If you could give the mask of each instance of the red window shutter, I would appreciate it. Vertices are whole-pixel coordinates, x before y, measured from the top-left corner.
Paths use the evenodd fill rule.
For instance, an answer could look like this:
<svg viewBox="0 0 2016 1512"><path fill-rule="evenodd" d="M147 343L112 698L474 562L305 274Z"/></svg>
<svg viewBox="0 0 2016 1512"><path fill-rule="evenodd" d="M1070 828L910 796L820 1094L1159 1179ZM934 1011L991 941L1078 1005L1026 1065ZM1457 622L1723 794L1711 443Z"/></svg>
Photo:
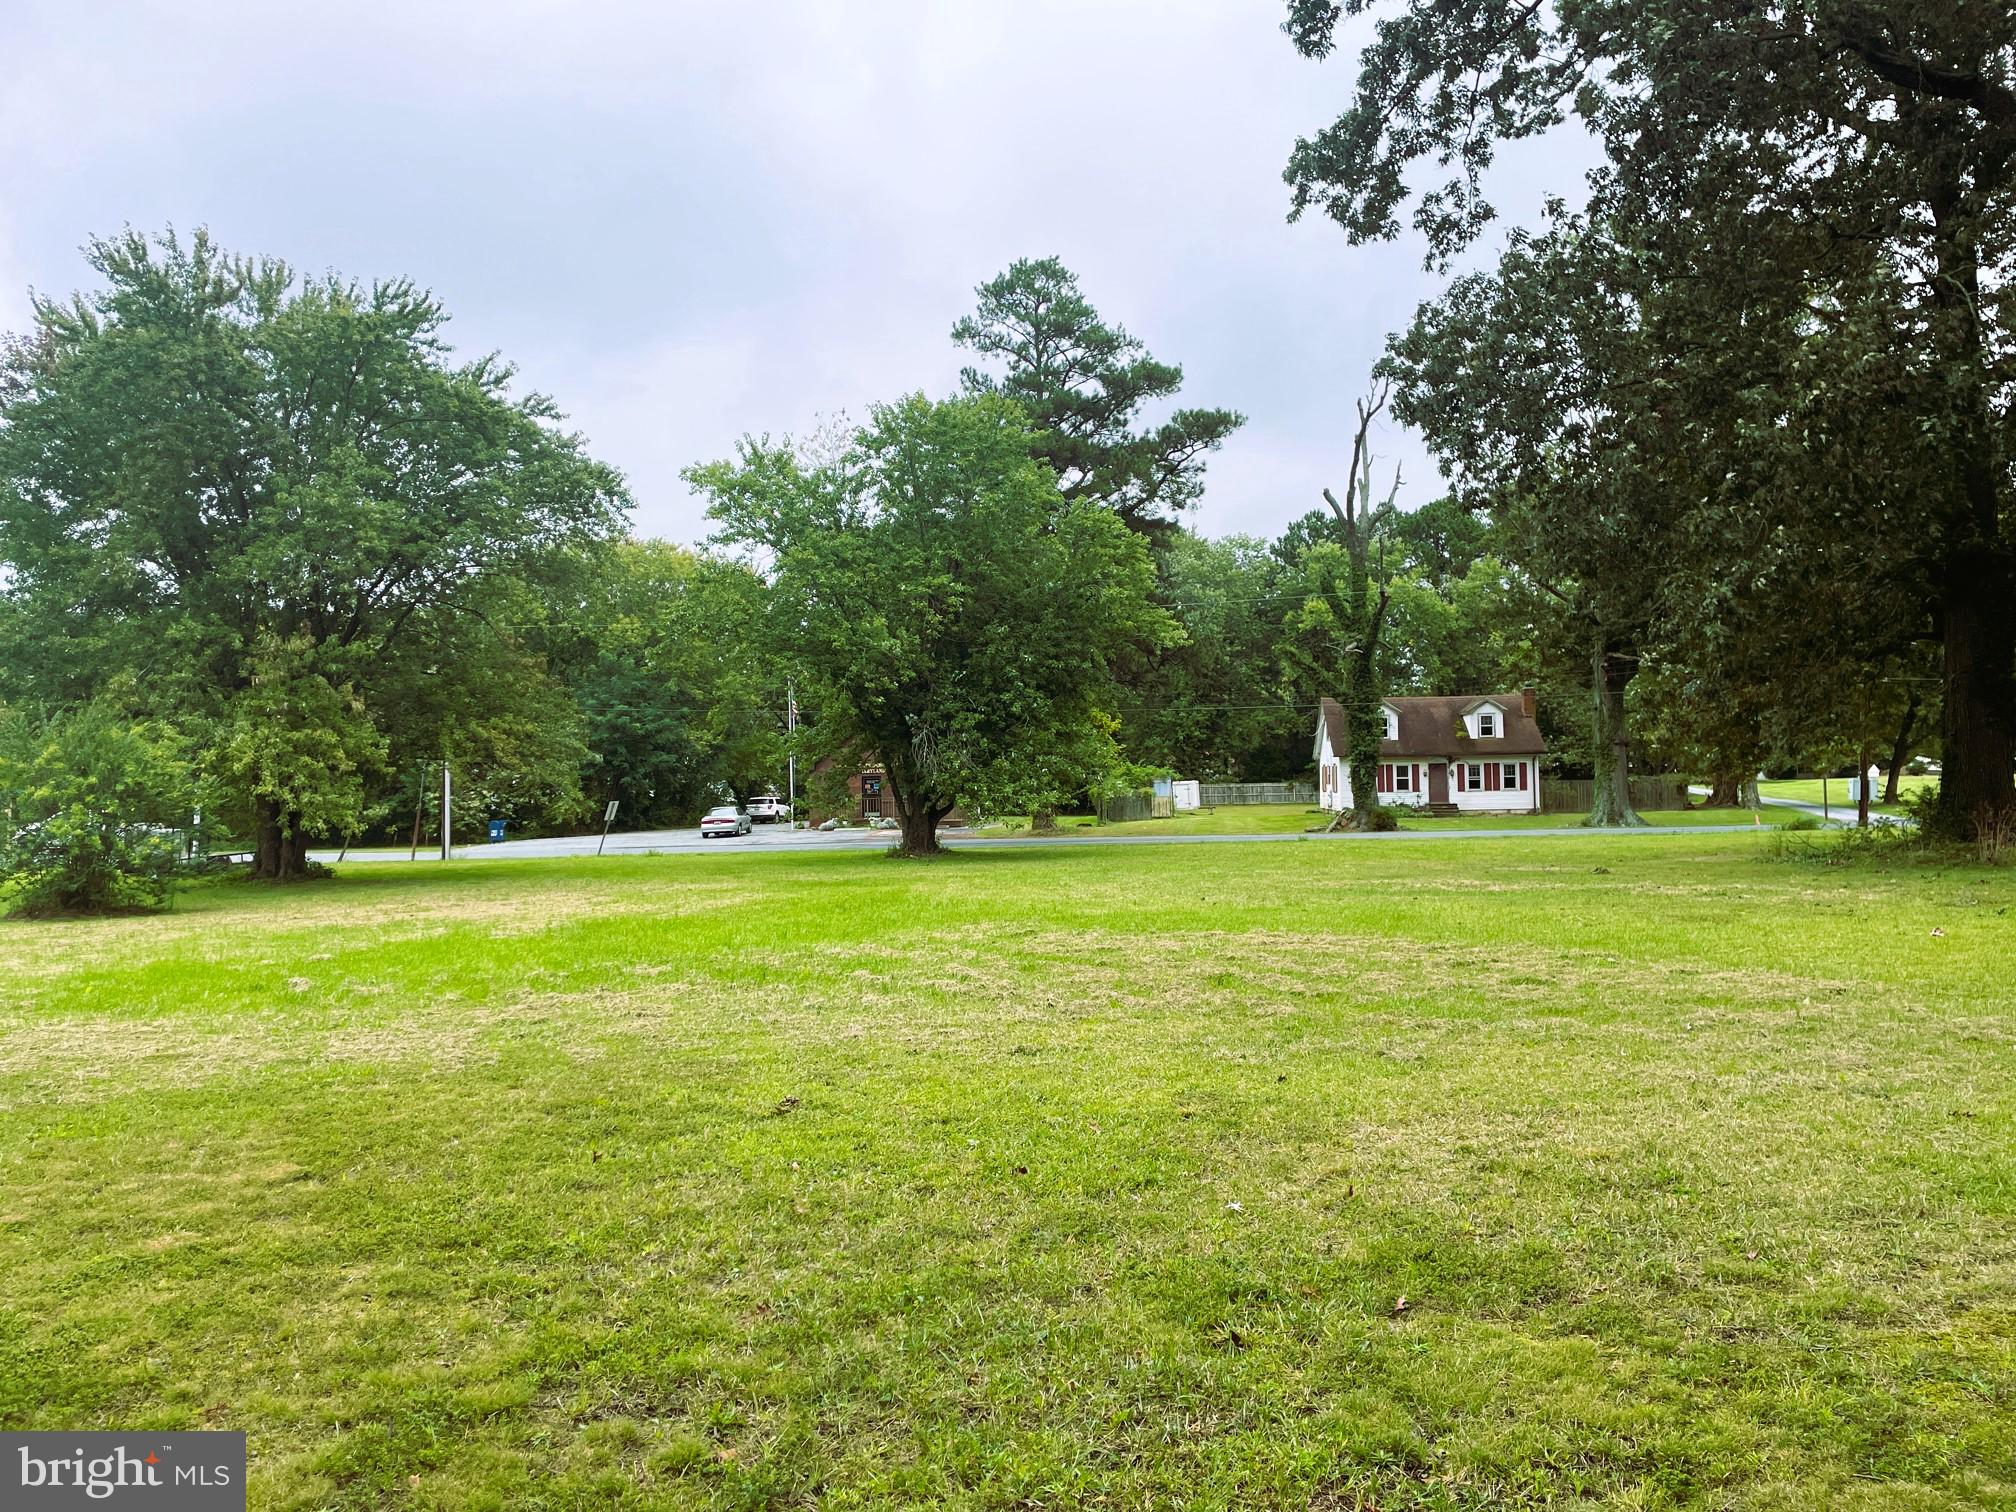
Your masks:
<svg viewBox="0 0 2016 1512"><path fill-rule="evenodd" d="M1460 792L1465 791L1465 770L1461 763L1451 763L1455 778L1455 791Z"/></svg>
<svg viewBox="0 0 2016 1512"><path fill-rule="evenodd" d="M1493 762L1486 765L1485 772L1487 791L1495 791L1500 787L1497 763Z"/></svg>
<svg viewBox="0 0 2016 1512"><path fill-rule="evenodd" d="M1377 770L1376 788L1380 793L1388 790L1389 770L1387 764L1381 763Z"/></svg>
<svg viewBox="0 0 2016 1512"><path fill-rule="evenodd" d="M1421 767L1417 763L1412 765L1411 791L1418 794L1422 791L1421 784Z"/></svg>
<svg viewBox="0 0 2016 1512"><path fill-rule="evenodd" d="M1524 791L1528 790L1528 771L1527 764L1522 761L1519 765L1519 790Z"/></svg>

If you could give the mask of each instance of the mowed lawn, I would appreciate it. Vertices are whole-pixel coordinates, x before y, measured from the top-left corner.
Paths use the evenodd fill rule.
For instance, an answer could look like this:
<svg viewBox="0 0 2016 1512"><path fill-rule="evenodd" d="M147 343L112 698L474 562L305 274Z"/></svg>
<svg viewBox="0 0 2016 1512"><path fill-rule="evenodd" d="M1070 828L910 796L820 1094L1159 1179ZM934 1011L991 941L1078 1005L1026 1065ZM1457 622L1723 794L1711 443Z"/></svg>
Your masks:
<svg viewBox="0 0 2016 1512"><path fill-rule="evenodd" d="M1333 814L1305 804L1222 806L1177 814L1169 818L1103 823L1087 815L1058 816L1057 830L1072 835L1168 837L1207 834L1286 834L1322 830L1330 823ZM1452 816L1410 815L1399 822L1403 830L1484 829L1559 829L1580 827L1587 816L1583 812L1527 814L1468 814ZM1695 809L1645 812L1642 817L1652 826L1719 826L1752 824L1754 818L1748 809ZM1019 817L980 828L983 836L1042 839L1030 831L1027 817ZM1792 817L1792 811L1766 809L1757 820L1766 826L1782 824Z"/></svg>
<svg viewBox="0 0 2016 1512"><path fill-rule="evenodd" d="M1758 785L1760 796L1816 805L1825 803L1831 813L1854 816L1858 804L1850 797L1849 779L1839 778L1826 781L1814 778L1776 781L1761 781ZM1899 799L1908 799L1920 792L1938 786L1938 777L1904 775L1899 780ZM1872 808L1878 812L1893 813L1903 812L1901 805L1888 805L1872 801ZM1872 789L1872 799L1880 797L1883 788L1879 785Z"/></svg>
<svg viewBox="0 0 2016 1512"><path fill-rule="evenodd" d="M172 917L0 927L0 1427L244 1428L255 1508L952 1507L1458 1508L1556 1505L1913 1508L2007 1505L2016 1491L2016 873L1782 861L1770 834L985 851L922 865L862 854L686 856L347 868L337 881L273 893L233 884L188 894Z"/></svg>

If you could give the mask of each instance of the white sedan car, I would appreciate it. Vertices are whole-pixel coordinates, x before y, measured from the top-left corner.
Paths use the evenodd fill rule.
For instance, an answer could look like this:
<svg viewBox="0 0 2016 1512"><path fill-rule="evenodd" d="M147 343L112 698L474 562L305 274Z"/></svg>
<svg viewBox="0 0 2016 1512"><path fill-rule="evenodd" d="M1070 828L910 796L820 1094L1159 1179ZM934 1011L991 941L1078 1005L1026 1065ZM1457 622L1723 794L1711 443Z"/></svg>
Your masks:
<svg viewBox="0 0 2016 1512"><path fill-rule="evenodd" d="M733 805L723 805L711 809L700 821L700 837L748 835L753 831L749 813Z"/></svg>

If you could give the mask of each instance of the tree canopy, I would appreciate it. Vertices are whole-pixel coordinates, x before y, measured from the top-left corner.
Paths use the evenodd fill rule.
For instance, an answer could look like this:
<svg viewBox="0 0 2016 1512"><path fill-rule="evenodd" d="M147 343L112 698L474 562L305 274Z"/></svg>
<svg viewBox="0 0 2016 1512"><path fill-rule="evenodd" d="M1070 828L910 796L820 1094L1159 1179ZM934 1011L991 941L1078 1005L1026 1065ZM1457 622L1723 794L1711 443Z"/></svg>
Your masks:
<svg viewBox="0 0 2016 1512"><path fill-rule="evenodd" d="M407 718L401 733L427 750L397 750L386 741L394 695L488 673L493 661L455 654L416 668L401 653L426 635L463 641L496 603L496 585L615 532L626 504L618 476L589 458L543 395L510 396L511 368L493 357L451 361L440 303L406 280L299 279L283 262L227 255L200 232L189 238L129 234L91 244L88 255L105 286L67 302L37 301L35 331L10 350L0 385L0 556L8 575L8 635L28 649L6 691L51 705L78 702L116 672L132 673L153 710L206 737L229 801L247 810L266 876L298 874L310 833L352 828L365 813L365 773L417 756L441 757L445 729Z"/></svg>
<svg viewBox="0 0 2016 1512"><path fill-rule="evenodd" d="M998 394L1020 404L1035 429L1031 453L1055 471L1066 497L1104 503L1135 529L1160 534L1202 494L1205 458L1239 427L1245 417L1226 409L1179 408L1155 425L1142 426L1144 409L1173 398L1183 383L1182 367L1157 360L1126 330L1105 323L1060 259L1023 259L977 289L978 308L953 326L952 339L1000 368L974 367L962 371L962 384L969 394Z"/></svg>
<svg viewBox="0 0 2016 1512"><path fill-rule="evenodd" d="M934 402L919 395L883 406L830 457L815 456L791 445L745 439L735 459L693 468L687 477L707 497L723 541L762 552L768 559L775 641L789 651L819 718L811 736L825 755L880 758L898 806L907 853L936 852L936 825L958 804L998 813L1033 810L1092 781L1116 763L1111 668L1125 646L1173 640L1175 625L1150 599L1155 574L1145 545L1104 505L1058 490L1056 475L1030 456L1037 436L1018 405L992 394Z"/></svg>

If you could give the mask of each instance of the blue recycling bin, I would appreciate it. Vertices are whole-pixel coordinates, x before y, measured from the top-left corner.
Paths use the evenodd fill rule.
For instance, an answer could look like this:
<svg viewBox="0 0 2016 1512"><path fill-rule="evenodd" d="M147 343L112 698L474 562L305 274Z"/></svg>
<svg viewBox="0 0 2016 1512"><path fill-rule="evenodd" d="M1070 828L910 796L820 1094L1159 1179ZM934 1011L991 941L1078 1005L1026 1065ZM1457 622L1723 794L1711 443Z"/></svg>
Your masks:
<svg viewBox="0 0 2016 1512"><path fill-rule="evenodd" d="M488 823L488 839L492 842L504 841L506 830L506 821L502 819L491 819Z"/></svg>

